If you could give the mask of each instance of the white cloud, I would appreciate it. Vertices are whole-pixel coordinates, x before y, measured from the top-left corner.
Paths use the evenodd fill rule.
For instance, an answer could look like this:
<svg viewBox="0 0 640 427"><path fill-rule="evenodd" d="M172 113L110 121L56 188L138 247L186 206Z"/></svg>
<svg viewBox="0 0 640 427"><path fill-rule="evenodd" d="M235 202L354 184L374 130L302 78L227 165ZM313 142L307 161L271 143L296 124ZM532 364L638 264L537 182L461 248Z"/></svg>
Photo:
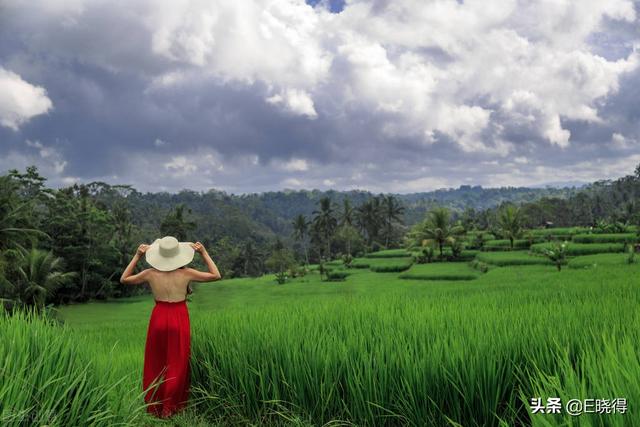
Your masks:
<svg viewBox="0 0 640 427"><path fill-rule="evenodd" d="M65 169L67 162L59 151L50 146L46 146L39 141L32 141L28 139L24 141L26 145L37 150L41 159L35 163L48 169L52 169L57 174L61 174Z"/></svg>
<svg viewBox="0 0 640 427"><path fill-rule="evenodd" d="M632 148L637 145L637 140L634 138L629 138L618 132L613 132L611 139L611 143L615 149L628 149Z"/></svg>
<svg viewBox="0 0 640 427"><path fill-rule="evenodd" d="M525 164L529 163L528 159L525 157L515 157L514 160L515 163L520 164Z"/></svg>
<svg viewBox="0 0 640 427"><path fill-rule="evenodd" d="M17 131L19 127L33 117L48 112L52 107L52 102L47 96L46 90L42 87L32 85L21 78L18 74L0 67L0 125L4 126Z"/></svg>
<svg viewBox="0 0 640 427"><path fill-rule="evenodd" d="M191 174L199 168L195 165L192 161L188 160L186 156L177 156L172 158L169 162L164 163L165 169L171 171L173 176L182 176Z"/></svg>
<svg viewBox="0 0 640 427"><path fill-rule="evenodd" d="M304 185L304 181L294 178L285 178L281 183L282 185L292 187L297 187L302 188Z"/></svg>
<svg viewBox="0 0 640 427"><path fill-rule="evenodd" d="M286 110L299 115L303 115L313 119L317 118L317 113L314 107L313 101L306 91L294 89L287 89L281 94L276 94L266 98L266 102L277 105L280 104L284 106Z"/></svg>
<svg viewBox="0 0 640 427"><path fill-rule="evenodd" d="M276 164L278 168L287 171L306 171L310 168L308 162L306 159L296 158L292 158L285 162L276 160L271 163Z"/></svg>
<svg viewBox="0 0 640 427"><path fill-rule="evenodd" d="M167 144L167 142L161 139L157 138L156 138L154 142L154 146L159 147L163 146Z"/></svg>

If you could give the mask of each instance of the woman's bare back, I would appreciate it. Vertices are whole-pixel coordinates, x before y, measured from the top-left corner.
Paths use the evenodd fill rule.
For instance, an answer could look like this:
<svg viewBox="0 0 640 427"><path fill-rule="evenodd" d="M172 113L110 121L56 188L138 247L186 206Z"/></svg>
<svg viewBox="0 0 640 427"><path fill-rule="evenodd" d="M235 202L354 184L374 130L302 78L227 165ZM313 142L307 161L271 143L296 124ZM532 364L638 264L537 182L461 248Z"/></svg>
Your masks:
<svg viewBox="0 0 640 427"><path fill-rule="evenodd" d="M155 300L174 302L185 300L187 293L187 288L190 282L190 278L183 267L176 270L165 272L153 269L151 271L148 278L148 282L152 290Z"/></svg>

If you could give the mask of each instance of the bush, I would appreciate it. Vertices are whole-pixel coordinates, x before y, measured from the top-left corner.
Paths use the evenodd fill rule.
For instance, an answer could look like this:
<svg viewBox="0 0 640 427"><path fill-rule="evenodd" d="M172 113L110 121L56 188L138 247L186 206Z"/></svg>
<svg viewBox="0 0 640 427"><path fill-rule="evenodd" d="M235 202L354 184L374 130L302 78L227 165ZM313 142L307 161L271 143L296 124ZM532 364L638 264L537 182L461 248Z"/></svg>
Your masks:
<svg viewBox="0 0 640 427"><path fill-rule="evenodd" d="M489 265L484 262L477 260L479 259L473 259L469 264L470 267L477 270L481 271L482 273L486 273L489 269Z"/></svg>
<svg viewBox="0 0 640 427"><path fill-rule="evenodd" d="M568 242L565 241L561 243L559 242L553 244L550 248L548 247L543 248L542 250L545 256L551 260L556 266L559 272L561 270L561 266L566 263L567 250Z"/></svg>
<svg viewBox="0 0 640 427"><path fill-rule="evenodd" d="M303 266L298 265L294 265L289 268L288 273L289 277L293 278L300 277L304 277L307 272L308 272L307 269Z"/></svg>

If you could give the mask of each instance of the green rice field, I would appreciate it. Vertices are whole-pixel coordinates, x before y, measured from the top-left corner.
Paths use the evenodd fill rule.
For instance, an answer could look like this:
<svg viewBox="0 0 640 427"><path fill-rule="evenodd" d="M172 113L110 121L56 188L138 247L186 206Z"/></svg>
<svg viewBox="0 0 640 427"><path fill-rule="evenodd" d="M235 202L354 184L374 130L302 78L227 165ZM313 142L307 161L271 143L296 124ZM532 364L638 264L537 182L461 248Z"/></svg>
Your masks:
<svg viewBox="0 0 640 427"><path fill-rule="evenodd" d="M369 268L348 268L350 275L342 282L323 282L316 271L278 286L273 275L196 285L189 302L192 330L192 383L190 408L168 421L154 420L144 413L141 384L146 329L153 303L151 296L63 307L59 310L63 325L36 319L0 316L0 341L13 344L0 346L3 375L11 374L11 381L0 381L3 425L253 425L338 426L640 426L640 316L640 263L627 263L627 254L611 253L570 257L569 267L560 271L527 251L478 253L478 260L494 266L483 274L465 262L441 262L412 265L409 257L368 257ZM532 414L529 403L532 397L569 399L626 398L629 403L625 414ZM387 266L407 266L404 272Z"/></svg>

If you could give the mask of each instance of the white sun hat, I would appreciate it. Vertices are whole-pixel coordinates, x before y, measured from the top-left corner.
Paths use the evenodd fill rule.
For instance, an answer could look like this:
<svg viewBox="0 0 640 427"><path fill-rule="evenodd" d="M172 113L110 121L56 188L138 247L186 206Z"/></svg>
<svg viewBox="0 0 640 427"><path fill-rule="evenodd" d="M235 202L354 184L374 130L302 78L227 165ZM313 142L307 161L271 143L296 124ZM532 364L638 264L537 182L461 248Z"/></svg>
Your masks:
<svg viewBox="0 0 640 427"><path fill-rule="evenodd" d="M145 252L145 259L154 268L161 271L171 271L190 263L194 259L195 250L190 246L190 242L179 242L174 236L166 236L160 239L156 239Z"/></svg>

